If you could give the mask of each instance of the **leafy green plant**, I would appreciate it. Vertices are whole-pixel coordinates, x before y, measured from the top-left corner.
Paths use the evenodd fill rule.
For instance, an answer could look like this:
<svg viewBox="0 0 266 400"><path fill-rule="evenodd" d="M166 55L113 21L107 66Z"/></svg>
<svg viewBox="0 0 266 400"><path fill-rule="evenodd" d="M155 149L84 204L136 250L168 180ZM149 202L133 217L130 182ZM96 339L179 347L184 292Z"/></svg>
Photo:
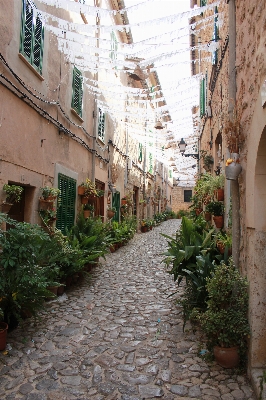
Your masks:
<svg viewBox="0 0 266 400"><path fill-rule="evenodd" d="M89 203L83 205L83 210L88 210L92 212L94 211L94 205Z"/></svg>
<svg viewBox="0 0 266 400"><path fill-rule="evenodd" d="M217 216L223 216L224 212L224 204L221 202L217 201L213 201L206 205L206 211L211 213L212 215Z"/></svg>
<svg viewBox="0 0 266 400"><path fill-rule="evenodd" d="M42 220L45 224L47 224L51 221L52 221L56 220L57 212L56 208L51 208L53 209L47 209L45 210L41 209L39 210L39 214Z"/></svg>
<svg viewBox="0 0 266 400"><path fill-rule="evenodd" d="M239 346L242 352L246 350L248 336L250 332L247 314L248 312L248 283L246 278L241 276L240 272L235 268L232 259L228 265L222 263L216 267L212 277L207 278L207 283L206 285L209 298L207 302L207 309L204 313L200 313L198 316L202 329L205 333L210 347L217 345L223 347L228 347Z"/></svg>
<svg viewBox="0 0 266 400"><path fill-rule="evenodd" d="M16 185L12 185L4 184L3 186L3 190L5 191L7 196L6 199L6 203L12 204L20 201L23 190L24 190L23 187Z"/></svg>
<svg viewBox="0 0 266 400"><path fill-rule="evenodd" d="M108 207L107 209L108 211L112 211L112 212L116 213L116 207Z"/></svg>
<svg viewBox="0 0 266 400"><path fill-rule="evenodd" d="M61 192L60 189L55 188L47 186L46 186L40 189L41 193L43 199L46 200L50 197L55 198L59 196Z"/></svg>
<svg viewBox="0 0 266 400"><path fill-rule="evenodd" d="M0 230L0 246L2 250L0 261L0 306L4 312L5 319L11 327L13 322L19 320L21 316L21 310L25 308L35 314L42 306L47 293L47 279L45 275L45 271L40 264L42 249L47 247L51 239L49 235L45 233L41 227L37 225L31 225L27 223L20 223L9 218L0 213L0 222L5 221L10 225L10 229L7 231Z"/></svg>

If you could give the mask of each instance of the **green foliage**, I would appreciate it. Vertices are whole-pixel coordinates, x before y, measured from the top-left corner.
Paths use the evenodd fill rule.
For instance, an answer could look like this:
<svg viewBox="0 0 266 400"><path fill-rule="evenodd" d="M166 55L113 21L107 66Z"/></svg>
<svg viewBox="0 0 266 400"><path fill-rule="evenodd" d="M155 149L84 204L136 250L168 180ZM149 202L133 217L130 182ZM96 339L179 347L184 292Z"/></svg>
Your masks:
<svg viewBox="0 0 266 400"><path fill-rule="evenodd" d="M94 205L89 203L83 205L83 210L88 210L92 212L94 211Z"/></svg>
<svg viewBox="0 0 266 400"><path fill-rule="evenodd" d="M50 237L37 225L31 225L27 223L18 223L0 213L0 223L4 221L11 225L10 229L7 231L0 230L0 245L2 252L0 262L0 306L4 312L6 321L9 323L14 317L17 321L21 315L21 309L25 308L34 314L41 308L47 293L46 289L49 279L46 275L47 270L40 266L40 262L42 251L49 243Z"/></svg>
<svg viewBox="0 0 266 400"><path fill-rule="evenodd" d="M231 260L228 266L223 263L216 267L212 277L207 278L207 289L209 298L207 302L207 311L198 315L198 319L204 332L205 332L210 346L217 345L223 347L239 346L244 351L247 345L247 339L250 332L247 315L248 311L248 283L246 278L241 276Z"/></svg>
<svg viewBox="0 0 266 400"><path fill-rule="evenodd" d="M129 217L131 216L126 216L121 222L113 221L109 224L106 227L107 231L109 235L109 244L122 243L124 244L128 242L134 235L136 231L137 227L137 221L135 216Z"/></svg>
<svg viewBox="0 0 266 400"><path fill-rule="evenodd" d="M189 271L193 273L197 267L197 256L201 256L201 251L204 250L206 254L210 253L213 260L215 254L219 254L216 249L213 238L214 229L207 231L201 227L196 225L192 220L186 217L182 217L182 221L180 231L176 233L176 237L174 239L166 235L164 235L168 240L169 249L164 254L166 257L164 261L168 267L171 266L171 268L168 272L174 276L174 280L180 283L184 277L187 281L190 277Z"/></svg>
<svg viewBox="0 0 266 400"><path fill-rule="evenodd" d="M71 228L67 234L69 244L76 249L80 246L80 249L84 252L83 256L86 260L88 262L92 261L106 254L108 250L108 233L105 224L102 223L101 218L96 217L94 218L85 218L83 213L79 213L77 220L76 225Z"/></svg>
<svg viewBox="0 0 266 400"><path fill-rule="evenodd" d="M224 212L224 204L221 202L217 201L213 201L209 203L208 203L206 207L206 211L211 213L212 215L217 216L223 216Z"/></svg>
<svg viewBox="0 0 266 400"><path fill-rule="evenodd" d="M47 198L52 197L56 198L57 197L60 195L60 189L55 188L47 186L46 186L40 189L41 193L44 200L47 200Z"/></svg>
<svg viewBox="0 0 266 400"><path fill-rule="evenodd" d="M6 198L6 202L12 204L20 201L21 200L21 196L24 189L21 186L4 184L3 186L3 190L5 191L7 196Z"/></svg>

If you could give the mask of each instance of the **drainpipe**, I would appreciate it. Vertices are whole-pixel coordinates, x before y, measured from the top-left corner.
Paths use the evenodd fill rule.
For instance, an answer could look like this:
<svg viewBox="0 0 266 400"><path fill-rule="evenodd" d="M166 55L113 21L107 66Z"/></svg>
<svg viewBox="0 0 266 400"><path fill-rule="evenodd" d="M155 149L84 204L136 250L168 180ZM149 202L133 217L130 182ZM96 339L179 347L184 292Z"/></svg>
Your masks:
<svg viewBox="0 0 266 400"><path fill-rule="evenodd" d="M236 71L235 67L236 61L236 13L235 0L229 0L229 105L228 109L229 117L233 118L233 112L236 102ZM234 262L237 268L239 268L240 235L240 204L239 185L238 180L231 181L232 214L232 254Z"/></svg>

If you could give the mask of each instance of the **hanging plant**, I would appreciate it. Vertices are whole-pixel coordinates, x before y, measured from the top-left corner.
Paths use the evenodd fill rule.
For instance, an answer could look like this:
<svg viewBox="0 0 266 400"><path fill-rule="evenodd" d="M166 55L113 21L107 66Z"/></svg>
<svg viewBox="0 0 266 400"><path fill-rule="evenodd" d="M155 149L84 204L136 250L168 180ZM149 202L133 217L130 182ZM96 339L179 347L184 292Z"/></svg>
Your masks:
<svg viewBox="0 0 266 400"><path fill-rule="evenodd" d="M6 198L6 203L12 204L20 201L21 200L21 196L24 189L21 186L4 184L3 189L6 193L7 197Z"/></svg>

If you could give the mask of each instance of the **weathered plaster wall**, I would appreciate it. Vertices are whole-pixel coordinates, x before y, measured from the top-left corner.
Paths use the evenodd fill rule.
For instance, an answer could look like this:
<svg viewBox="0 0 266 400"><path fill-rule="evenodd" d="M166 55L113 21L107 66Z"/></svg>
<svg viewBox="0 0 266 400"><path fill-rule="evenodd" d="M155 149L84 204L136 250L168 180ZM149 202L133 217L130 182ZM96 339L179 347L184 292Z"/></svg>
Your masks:
<svg viewBox="0 0 266 400"><path fill-rule="evenodd" d="M177 212L181 210L187 210L191 204L192 203L184 202L184 190L192 190L192 195L193 193L193 188L191 187L181 187L175 186L172 191L172 210L175 212Z"/></svg>

